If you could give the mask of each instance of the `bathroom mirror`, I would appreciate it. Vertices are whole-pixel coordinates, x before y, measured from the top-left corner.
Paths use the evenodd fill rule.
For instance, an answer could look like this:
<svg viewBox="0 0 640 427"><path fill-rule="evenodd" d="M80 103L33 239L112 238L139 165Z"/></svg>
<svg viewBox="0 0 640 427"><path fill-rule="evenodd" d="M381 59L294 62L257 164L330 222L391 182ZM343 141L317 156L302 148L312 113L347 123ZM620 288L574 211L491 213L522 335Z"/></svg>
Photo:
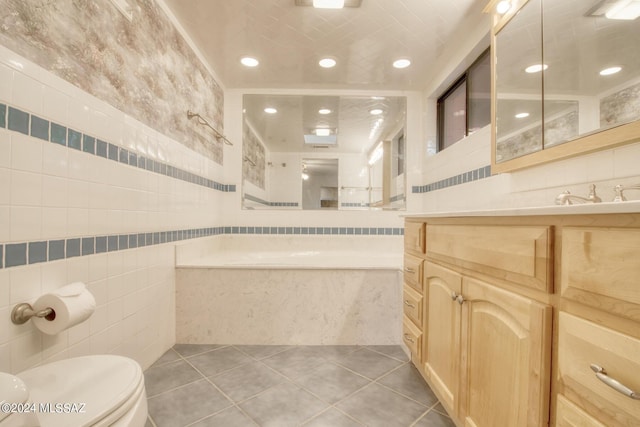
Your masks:
<svg viewBox="0 0 640 427"><path fill-rule="evenodd" d="M496 28L493 38L494 69L493 172L505 172L618 145L637 140L640 133L640 52L637 47L640 42L640 18L630 19L636 14L624 7L629 2L613 0L529 0L524 3L505 25Z"/></svg>
<svg viewBox="0 0 640 427"><path fill-rule="evenodd" d="M308 210L405 209L405 146L406 98L397 96L352 96L244 94L243 99L243 170L242 203L244 209L297 209Z"/></svg>

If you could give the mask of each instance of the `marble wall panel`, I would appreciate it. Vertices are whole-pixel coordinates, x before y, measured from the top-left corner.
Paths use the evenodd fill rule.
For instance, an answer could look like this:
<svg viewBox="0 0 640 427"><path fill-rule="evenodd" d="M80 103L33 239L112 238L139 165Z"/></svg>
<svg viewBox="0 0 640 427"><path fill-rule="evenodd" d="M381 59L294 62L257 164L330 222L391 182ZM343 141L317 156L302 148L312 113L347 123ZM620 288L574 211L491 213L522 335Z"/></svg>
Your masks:
<svg viewBox="0 0 640 427"><path fill-rule="evenodd" d="M265 190L265 174L266 158L264 146L259 142L258 138L250 127L245 123L243 127L243 178L249 182L262 189Z"/></svg>
<svg viewBox="0 0 640 427"><path fill-rule="evenodd" d="M600 103L600 127L606 127L629 122L640 119L640 83L631 86L620 91L603 98Z"/></svg>
<svg viewBox="0 0 640 427"><path fill-rule="evenodd" d="M542 125L540 124L508 138L497 142L496 148L497 158L503 161L519 157L528 154L539 151L543 148L542 129ZM578 136L578 112L577 109L556 118L546 121L544 127L544 147L550 147L570 140Z"/></svg>
<svg viewBox="0 0 640 427"><path fill-rule="evenodd" d="M223 132L223 91L154 0L130 0L138 6L130 23L109 0L0 0L0 43L81 89L110 104L119 110L221 164L223 155L222 144L215 139L211 130L187 119L187 109L203 115L218 131Z"/></svg>

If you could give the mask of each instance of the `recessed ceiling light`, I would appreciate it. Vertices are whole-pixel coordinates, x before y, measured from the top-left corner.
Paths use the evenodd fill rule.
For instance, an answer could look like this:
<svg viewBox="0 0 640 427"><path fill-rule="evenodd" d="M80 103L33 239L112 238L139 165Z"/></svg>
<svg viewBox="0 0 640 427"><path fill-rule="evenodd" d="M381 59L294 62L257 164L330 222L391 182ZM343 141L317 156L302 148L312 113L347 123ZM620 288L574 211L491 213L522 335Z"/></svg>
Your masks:
<svg viewBox="0 0 640 427"><path fill-rule="evenodd" d="M277 109L272 107L268 107L264 109L264 112L269 114L273 114L277 113Z"/></svg>
<svg viewBox="0 0 640 427"><path fill-rule="evenodd" d="M502 15L509 11L511 7L511 2L507 0L504 0L499 2L496 6L496 12L501 15Z"/></svg>
<svg viewBox="0 0 640 427"><path fill-rule="evenodd" d="M371 115L379 115L383 113L383 110L381 109L373 109L369 111Z"/></svg>
<svg viewBox="0 0 640 427"><path fill-rule="evenodd" d="M331 68L335 66L337 62L336 61L335 59L331 58L324 58L319 61L319 65L324 68Z"/></svg>
<svg viewBox="0 0 640 427"><path fill-rule="evenodd" d="M255 66L259 65L259 61L256 58L245 56L247 57L242 57L240 61L244 66L251 67L257 67Z"/></svg>
<svg viewBox="0 0 640 427"><path fill-rule="evenodd" d="M340 9L344 7L344 0L313 0L313 8L317 8Z"/></svg>
<svg viewBox="0 0 640 427"><path fill-rule="evenodd" d="M315 134L318 136L327 136L331 135L331 130L327 128L316 128L315 130Z"/></svg>
<svg viewBox="0 0 640 427"><path fill-rule="evenodd" d="M403 58L401 59L399 59L393 62L393 67L400 69L405 68L411 65L411 61L409 59Z"/></svg>
<svg viewBox="0 0 640 427"><path fill-rule="evenodd" d="M636 0L619 0L614 2L611 8L607 11L605 15L608 19L627 20L633 20L637 19L640 15L640 2Z"/></svg>
<svg viewBox="0 0 640 427"><path fill-rule="evenodd" d="M548 69L548 65L546 64L535 64L530 66L525 69L525 72L530 73L536 73Z"/></svg>
<svg viewBox="0 0 640 427"><path fill-rule="evenodd" d="M615 74L621 71L622 68L619 66L613 66L615 67L610 67L602 70L598 73L602 76L605 76Z"/></svg>
<svg viewBox="0 0 640 427"><path fill-rule="evenodd" d="M323 108L323 109L318 110L319 114L326 115L331 113L332 111L329 109Z"/></svg>
<svg viewBox="0 0 640 427"><path fill-rule="evenodd" d="M523 113L519 113L514 116L517 118L525 118L529 116L531 114L524 112Z"/></svg>

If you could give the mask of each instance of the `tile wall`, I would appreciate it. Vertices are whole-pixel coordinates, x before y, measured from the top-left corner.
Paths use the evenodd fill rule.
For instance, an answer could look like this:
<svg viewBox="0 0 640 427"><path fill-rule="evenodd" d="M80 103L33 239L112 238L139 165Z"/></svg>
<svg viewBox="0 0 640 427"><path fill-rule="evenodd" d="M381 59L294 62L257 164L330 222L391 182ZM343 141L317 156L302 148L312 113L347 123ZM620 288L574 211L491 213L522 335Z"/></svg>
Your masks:
<svg viewBox="0 0 640 427"><path fill-rule="evenodd" d="M147 367L175 342L175 314L174 243L225 233L220 216L224 200L234 194L236 185L224 183L224 170L218 163L149 127L0 45L0 231L0 371L17 372L46 361L87 354L112 353L130 356ZM10 322L10 311L16 303L33 300L42 294L74 281L84 281L97 300L97 309L89 320L56 336L47 336L36 330L30 323L17 327Z"/></svg>

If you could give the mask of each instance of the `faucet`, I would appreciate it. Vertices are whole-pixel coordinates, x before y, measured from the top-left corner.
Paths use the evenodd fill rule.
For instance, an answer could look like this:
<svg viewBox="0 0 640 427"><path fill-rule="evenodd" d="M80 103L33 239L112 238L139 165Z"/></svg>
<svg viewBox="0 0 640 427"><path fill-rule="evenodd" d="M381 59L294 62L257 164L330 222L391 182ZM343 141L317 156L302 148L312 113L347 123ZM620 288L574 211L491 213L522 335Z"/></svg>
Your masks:
<svg viewBox="0 0 640 427"><path fill-rule="evenodd" d="M565 191L556 197L555 202L558 205L573 205L572 200L582 201L582 203L599 203L602 201L601 198L596 195L595 186L594 184L591 184L589 193L587 197L580 196L571 194L569 191Z"/></svg>
<svg viewBox="0 0 640 427"><path fill-rule="evenodd" d="M614 198L613 202L620 202L628 200L624 196L623 192L624 190L628 190L632 189L636 190L640 190L640 184L628 186L624 186L619 184L614 187L614 190L616 194L615 198Z"/></svg>

